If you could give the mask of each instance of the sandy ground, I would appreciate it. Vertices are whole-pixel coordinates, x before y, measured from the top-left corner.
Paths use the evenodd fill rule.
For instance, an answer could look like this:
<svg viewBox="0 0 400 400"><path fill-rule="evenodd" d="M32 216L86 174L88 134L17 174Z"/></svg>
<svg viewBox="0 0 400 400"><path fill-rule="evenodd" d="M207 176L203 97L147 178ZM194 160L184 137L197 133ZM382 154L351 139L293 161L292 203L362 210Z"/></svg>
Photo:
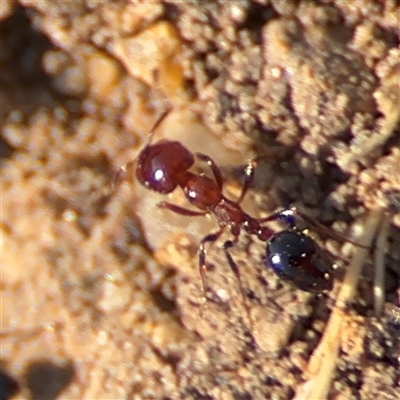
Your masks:
<svg viewBox="0 0 400 400"><path fill-rule="evenodd" d="M0 3L1 230L1 398L32 399L309 399L400 399L400 125L399 4L395 1L262 1L201 2L153 1L123 2L5 0ZM239 193L247 159L260 157L254 185L243 206L254 216L265 216L279 206L295 205L329 228L370 248L355 247L305 225L337 264L335 288L328 295L316 296L291 288L263 264L265 244L245 235L232 252L243 279L243 294L220 249L229 234L208 248L208 302L204 302L196 255L201 237L217 228L213 218L184 218L155 206L167 197L151 193L130 177L105 197L120 166L137 157L150 128L168 101L174 107L156 136L180 140L190 149L211 155L223 169L226 195L234 199ZM384 290L380 297L372 295L376 265L386 268L377 289ZM168 201L185 205L180 191L169 196Z"/></svg>

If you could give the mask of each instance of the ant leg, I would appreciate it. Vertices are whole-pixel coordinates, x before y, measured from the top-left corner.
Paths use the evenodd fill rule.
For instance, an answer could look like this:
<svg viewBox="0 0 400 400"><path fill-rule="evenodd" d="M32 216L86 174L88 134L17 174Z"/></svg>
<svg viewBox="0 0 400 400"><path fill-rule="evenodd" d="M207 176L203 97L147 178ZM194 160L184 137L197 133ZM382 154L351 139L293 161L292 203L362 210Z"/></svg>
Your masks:
<svg viewBox="0 0 400 400"><path fill-rule="evenodd" d="M203 216L207 215L207 212L200 212L184 208L173 204L168 202L163 201L157 204L157 206L161 208L164 208L181 215L188 216Z"/></svg>
<svg viewBox="0 0 400 400"><path fill-rule="evenodd" d="M296 207L292 207L287 209L281 211L282 216L285 220L286 223L288 223L286 220L291 218L295 222L295 216L298 216L310 225L313 226L323 233L332 238L340 242L346 241L360 248L369 249L372 247L360 244L351 240L347 237L342 235L323 225L317 221L301 211L299 211Z"/></svg>
<svg viewBox="0 0 400 400"><path fill-rule="evenodd" d="M223 181L222 174L219 167L217 165L210 157L204 154L200 153L195 153L195 155L199 160L207 163L210 167L212 171L219 190L221 191L223 187Z"/></svg>
<svg viewBox="0 0 400 400"><path fill-rule="evenodd" d="M250 310L246 302L244 293L244 289L239 270L229 251L229 249L233 247L237 242L239 236L235 236L234 241L229 240L225 242L223 247L228 263L238 282L242 298L242 302L245 309L252 328L254 328L254 326L251 315Z"/></svg>
<svg viewBox="0 0 400 400"><path fill-rule="evenodd" d="M295 207L291 207L286 209L280 210L274 213L267 217L256 220L261 223L277 220L283 220L290 228L295 229L296 227L296 217L300 217L302 219L307 223L312 226L316 228L321 232L334 239L340 242L346 241L358 247L366 249L370 249L370 246L366 246L351 240L349 238L335 232L331 229L320 223L306 214L300 211Z"/></svg>
<svg viewBox="0 0 400 400"><path fill-rule="evenodd" d="M220 237L223 232L225 228L223 226L220 230L214 233L209 234L202 239L200 244L199 251L199 270L202 282L203 291L204 295L204 298L207 299L206 294L207 287L206 280L206 273L207 269L206 262L206 256L205 243L210 242L214 242Z"/></svg>
<svg viewBox="0 0 400 400"><path fill-rule="evenodd" d="M276 212L264 218L256 219L260 223L271 222L269 221L283 220L289 227L293 229L296 228L296 220L295 215L298 215L292 210L294 209L284 209Z"/></svg>
<svg viewBox="0 0 400 400"><path fill-rule="evenodd" d="M242 188L242 191L237 202L239 204L241 203L245 196L248 190L251 186L254 180L254 173L256 166L257 168L257 164L256 160L249 160L249 162L246 168L245 169L245 180L244 184Z"/></svg>

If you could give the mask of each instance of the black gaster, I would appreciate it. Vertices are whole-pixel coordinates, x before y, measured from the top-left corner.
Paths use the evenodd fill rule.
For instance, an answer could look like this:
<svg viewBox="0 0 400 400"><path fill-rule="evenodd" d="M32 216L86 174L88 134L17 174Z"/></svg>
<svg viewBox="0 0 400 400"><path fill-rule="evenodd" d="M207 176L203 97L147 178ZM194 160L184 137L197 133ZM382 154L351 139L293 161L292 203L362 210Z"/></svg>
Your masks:
<svg viewBox="0 0 400 400"><path fill-rule="evenodd" d="M273 269L275 273L285 280L290 282L300 289L311 292L321 292L332 289L333 282L332 275L333 270L331 261L312 238L301 232L290 230L275 233L266 244L266 265Z"/></svg>

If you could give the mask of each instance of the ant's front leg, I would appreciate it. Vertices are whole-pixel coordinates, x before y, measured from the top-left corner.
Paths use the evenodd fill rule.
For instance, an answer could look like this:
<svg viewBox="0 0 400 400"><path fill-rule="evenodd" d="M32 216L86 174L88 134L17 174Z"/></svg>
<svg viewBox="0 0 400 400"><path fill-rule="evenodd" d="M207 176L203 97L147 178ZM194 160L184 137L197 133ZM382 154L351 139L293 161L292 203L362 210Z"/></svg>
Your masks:
<svg viewBox="0 0 400 400"><path fill-rule="evenodd" d="M162 201L157 204L158 207L167 209L177 214L185 216L204 216L208 214L207 212L201 212L188 209L168 202Z"/></svg>

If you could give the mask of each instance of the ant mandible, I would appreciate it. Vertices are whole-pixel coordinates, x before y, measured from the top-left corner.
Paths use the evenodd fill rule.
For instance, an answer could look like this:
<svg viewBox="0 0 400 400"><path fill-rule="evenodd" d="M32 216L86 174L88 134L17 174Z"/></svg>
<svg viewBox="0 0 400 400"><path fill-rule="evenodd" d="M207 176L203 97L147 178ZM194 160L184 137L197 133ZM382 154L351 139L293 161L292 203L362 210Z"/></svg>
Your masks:
<svg viewBox="0 0 400 400"><path fill-rule="evenodd" d="M227 228L234 238L225 242L223 248L230 267L237 279L243 295L243 290L239 270L230 253L229 249L237 243L242 230L266 243L264 263L283 279L303 290L318 293L330 290L333 284L332 265L327 256L313 239L296 228L296 216L311 224L320 225L294 207L280 210L264 218L255 218L246 213L240 205L253 181L256 162L251 160L245 170L245 180L239 198L235 201L226 198L223 193L223 179L221 171L213 159L202 153L192 153L178 141L162 139L152 144L154 133L170 111L169 107L158 119L150 131L148 142L139 154L136 169L136 176L140 183L149 189L162 194L168 194L180 187L189 203L199 210L192 210L164 201L157 205L183 216L204 216L212 213L216 218L219 225L219 230L206 236L201 240L199 250L199 269L204 293L206 293L206 243L216 241ZM214 179L190 171L196 160L207 164L210 168ZM285 230L275 233L263 224L279 219L289 227ZM121 169L126 172L126 165Z"/></svg>

